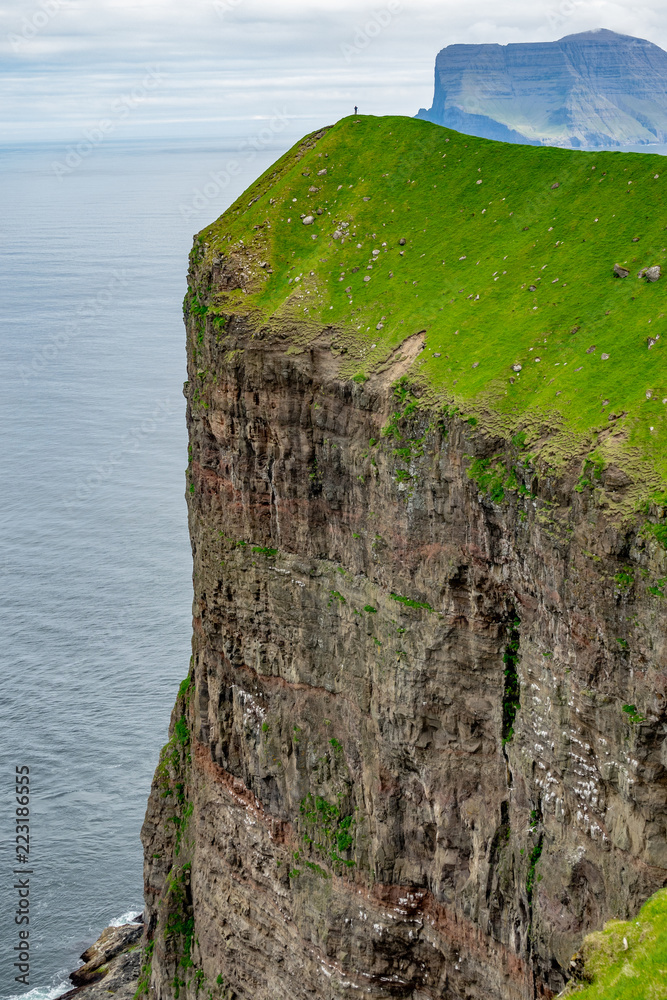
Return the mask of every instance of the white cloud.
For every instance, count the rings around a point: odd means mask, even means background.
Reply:
[[[440,48],[453,43],[544,41],[600,26],[650,39],[667,49],[667,13],[662,0],[650,0],[641,5],[595,0],[512,0],[501,5],[495,0],[463,4],[456,0],[380,0],[375,3],[341,0],[217,0],[159,0],[0,0],[0,60],[3,66],[2,103],[5,134],[21,134],[22,130],[69,134],[108,114],[115,102],[135,86],[149,66],[159,66],[164,83],[136,108],[124,127],[130,129],[160,120],[194,129],[198,121],[269,116],[278,108],[325,123],[347,114],[356,103],[366,112],[412,114],[431,103],[434,57]]]

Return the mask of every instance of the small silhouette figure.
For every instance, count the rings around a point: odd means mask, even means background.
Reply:
[[[358,112],[358,108],[359,107],[355,106],[354,110],[355,116]]]

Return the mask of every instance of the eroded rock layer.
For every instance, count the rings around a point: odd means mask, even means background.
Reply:
[[[557,993],[583,935],[612,916],[629,917],[667,878],[665,637],[661,598],[666,556],[657,541],[608,522],[574,469],[557,481],[542,477],[516,443],[490,439],[458,414],[421,408],[408,363],[420,344],[410,343],[388,371],[362,382],[339,380],[335,331],[323,330],[297,349],[292,335],[238,314],[215,320],[191,298],[187,310],[189,459],[187,491],[194,562],[194,634],[191,672],[181,688],[153,787],[144,829],[148,940],[143,973],[159,1000],[188,996],[290,1000],[374,997],[521,1000]],[[509,494],[473,474],[500,453],[512,464],[519,488]],[[216,292],[216,279],[194,252],[189,281],[201,304]],[[623,476],[610,469],[606,488],[623,489]]]

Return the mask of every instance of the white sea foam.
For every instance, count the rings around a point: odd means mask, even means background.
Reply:
[[[71,970],[61,968],[52,979],[49,985],[41,986],[20,994],[1,996],[0,1000],[54,1000],[74,988],[68,976]],[[141,915],[142,910],[134,908],[111,920],[108,926],[118,927],[135,922],[137,917]]]
[[[19,994],[6,996],[6,1000],[53,1000],[69,990],[73,988],[68,976],[68,970],[63,969],[56,974],[48,985],[33,988],[32,990]]]
[[[119,927],[125,924],[136,922],[136,918],[142,914],[143,910],[139,909],[133,909],[128,911],[119,917],[111,920],[109,926],[114,927]]]

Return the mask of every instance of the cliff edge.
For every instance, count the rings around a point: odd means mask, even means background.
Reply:
[[[283,158],[194,242],[186,301],[189,451],[187,490],[194,565],[193,654],[156,772],[143,831],[147,928],[140,988],[160,1000],[298,1000],[346,997],[521,1000],[554,996],[565,984],[583,937],[611,918],[628,919],[667,881],[667,729],[664,608],[667,582],[664,303],[661,159],[627,154],[591,154],[490,143],[409,119],[351,118],[306,138]]]

